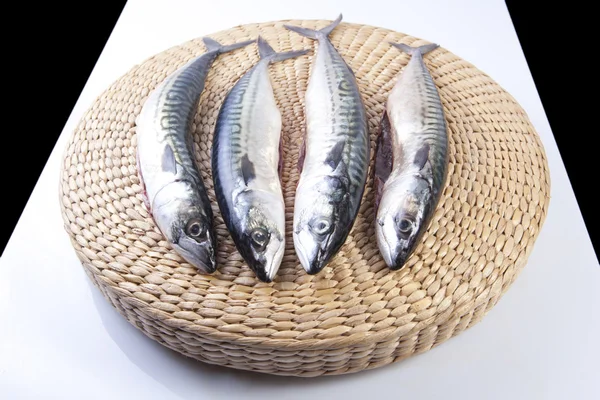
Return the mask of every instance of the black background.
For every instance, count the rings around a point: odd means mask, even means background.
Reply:
[[[5,13],[5,20],[13,20],[15,28],[4,28],[4,67],[9,70],[3,73],[5,99],[10,100],[11,106],[4,110],[3,149],[1,160],[2,210],[3,220],[0,239],[0,252],[4,251],[5,246],[60,134],[124,6],[124,1],[77,3],[79,8],[55,2],[43,6],[35,5]],[[595,64],[588,59],[597,52],[595,25],[590,7],[580,2],[535,2],[518,0],[506,2],[518,36],[556,140],[597,254],[598,228],[592,221],[599,221],[596,188],[600,183],[597,166],[600,156],[598,119]],[[31,232],[32,243],[43,238]]]

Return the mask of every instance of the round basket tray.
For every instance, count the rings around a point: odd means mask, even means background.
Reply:
[[[144,205],[136,167],[135,119],[149,93],[172,71],[206,50],[200,37],[163,52],[136,66],[101,94],[79,123],[67,147],[60,180],[60,195],[65,227],[88,276],[123,316],[147,335],[171,349],[204,362],[273,374],[307,376],[348,373],[382,366],[425,351],[474,325],[494,306],[524,266],[547,213],[550,189],[548,166],[541,141],[518,103],[487,75],[442,47],[424,57],[441,95],[449,130],[449,176],[430,227],[403,270],[389,271],[379,253],[374,230],[373,156],[386,97],[410,57],[389,45],[389,41],[418,45],[428,42],[377,27],[343,23],[331,33],[331,41],[355,72],[368,113],[372,150],[369,177],[358,218],[344,246],[331,263],[318,275],[306,275],[295,253],[291,233],[295,189],[299,176],[296,163],[305,128],[304,99],[313,53],[270,65],[270,73],[283,124],[283,164],[282,183],[286,203],[287,243],[282,265],[273,283],[260,283],[239,255],[225,227],[214,196],[210,158],[213,129],[222,100],[237,80],[259,59],[256,44],[219,56],[211,68],[193,125],[196,158],[212,202],[218,236],[218,272],[204,276],[178,256],[161,235]],[[225,44],[263,37],[278,51],[315,49],[316,43],[283,28],[284,21],[239,26],[209,36]],[[319,29],[331,21],[285,21],[297,25]]]

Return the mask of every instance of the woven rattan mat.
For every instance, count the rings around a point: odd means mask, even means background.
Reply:
[[[524,266],[547,213],[550,189],[549,171],[543,147],[525,112],[507,92],[474,66],[441,47],[424,57],[442,98],[449,129],[449,177],[432,223],[414,254],[401,271],[388,271],[378,251],[374,230],[374,200],[372,167],[358,218],[347,241],[333,262],[315,277],[305,274],[294,251],[291,230],[295,189],[298,179],[297,160],[304,129],[304,98],[313,54],[271,65],[270,72],[283,123],[283,186],[286,203],[287,245],[283,263],[273,284],[260,283],[243,263],[225,227],[214,197],[210,158],[212,135],[219,107],[230,88],[258,59],[256,44],[218,57],[210,73],[193,126],[196,157],[213,204],[218,235],[218,271],[212,276],[201,275],[174,252],[165,241],[143,205],[136,165],[135,119],[150,91],[179,66],[205,51],[200,37],[160,53],[136,66],[101,94],[82,118],[66,149],[60,182],[60,194],[65,227],[88,276],[121,314],[147,335],[174,350],[204,362],[274,374],[306,376],[347,373],[382,366],[430,349],[476,323],[493,307]],[[332,42],[355,72],[367,108],[373,155],[386,97],[410,57],[387,44],[391,41],[417,45],[428,42],[381,28],[343,23],[331,35]],[[283,21],[242,26],[208,36],[226,44],[263,36],[278,51],[315,49],[316,43],[283,28]],[[329,21],[285,21],[316,29],[328,25]]]

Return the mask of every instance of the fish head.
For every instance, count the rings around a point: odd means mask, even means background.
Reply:
[[[409,176],[392,181],[385,187],[377,213],[376,234],[380,251],[387,265],[394,270],[400,269],[405,263],[417,245],[429,222],[431,211],[431,187],[429,182],[419,176]]]
[[[349,211],[349,200],[347,180],[334,176],[316,178],[311,182],[299,186],[296,196],[293,237],[295,250],[302,265],[308,274],[315,274],[321,271],[331,260],[345,242],[353,221]]]
[[[215,247],[216,239],[212,222],[212,215],[208,215],[200,206],[199,196],[190,183],[179,181],[166,186],[156,194],[152,204],[152,213],[157,226],[175,250],[188,262],[203,272],[211,273],[216,270]]]
[[[269,192],[247,191],[245,197],[245,206],[237,207],[240,212],[240,234],[237,243],[238,250],[248,265],[262,282],[272,282],[281,264],[285,248],[285,207],[283,197]]]

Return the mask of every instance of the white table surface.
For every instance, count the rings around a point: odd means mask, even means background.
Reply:
[[[282,398],[290,399],[390,397],[386,398],[502,399],[583,399],[600,398],[598,386],[600,347],[600,269],[546,117],[503,0],[416,1],[344,0],[258,1],[165,1],[129,0],[52,153],[0,261],[0,399],[21,398],[102,399],[139,398],[149,399]],[[87,279],[63,228],[58,199],[59,173],[64,147],[84,112],[107,86],[134,66],[152,55],[193,38],[247,23],[287,19],[333,19],[342,11],[345,21],[384,27],[436,42],[488,73],[523,105],[544,144],[551,172],[552,193],[548,216],[524,270],[500,302],[479,324],[429,352],[386,367],[350,375],[309,379],[271,376],[206,365],[184,357],[147,338],[117,313]]]

